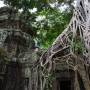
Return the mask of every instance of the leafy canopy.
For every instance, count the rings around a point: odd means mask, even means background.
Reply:
[[[67,26],[72,15],[72,11],[73,7],[72,4],[73,0],[2,0],[6,5],[13,6],[11,7],[19,11],[21,8],[22,10],[23,11],[18,13],[21,14],[22,19],[24,19],[25,23],[30,26],[31,26],[34,31],[36,32],[36,36],[33,37],[37,45],[42,48],[46,48],[50,46],[55,39],[64,29]],[[61,10],[60,12],[60,7],[63,7],[65,4],[67,7],[67,9],[62,12]],[[31,10],[33,9],[36,8],[36,11],[32,13]]]

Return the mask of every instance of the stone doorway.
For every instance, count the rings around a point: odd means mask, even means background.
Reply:
[[[72,90],[71,87],[71,80],[62,80],[60,81],[59,82],[60,86],[60,90]]]
[[[2,90],[2,80],[0,78],[0,90]]]
[[[74,90],[74,82],[75,76],[73,75],[75,75],[74,71],[70,70],[68,71],[60,71],[56,72],[56,78],[54,82],[53,81],[53,86],[52,90]]]

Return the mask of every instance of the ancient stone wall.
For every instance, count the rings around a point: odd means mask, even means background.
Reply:
[[[2,51],[0,54],[2,57],[2,59],[0,55],[0,90],[39,90],[38,84],[39,80],[38,81],[39,75],[39,66],[38,68],[39,61],[38,61],[41,54],[39,55],[37,51],[36,51],[34,39],[33,41],[32,36],[32,31],[30,27],[25,26],[25,22],[24,24],[20,19],[20,16],[18,16],[17,11],[12,9],[13,8],[8,7],[4,7],[0,9],[0,46],[4,52],[5,51],[8,54],[5,56],[2,55]],[[4,57],[6,58],[4,61]],[[28,31],[29,29],[29,33]]]

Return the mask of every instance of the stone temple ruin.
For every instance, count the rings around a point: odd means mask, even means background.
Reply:
[[[31,29],[31,27],[27,26],[23,20],[22,21],[19,15],[16,10],[13,9],[9,7],[4,7],[0,8],[0,49],[0,68],[0,90],[35,90],[33,89],[29,89],[34,87],[33,83],[35,80],[30,77],[36,78],[36,75],[35,77],[34,73],[37,73],[37,70],[36,72],[31,69],[31,67],[39,68],[34,65],[35,63],[36,65],[38,58],[38,56],[36,52],[33,51],[35,51],[35,47],[34,40],[33,41],[32,36],[34,33]],[[31,74],[32,73],[33,73],[32,77]],[[7,58],[2,58],[5,57]]]
[[[0,48],[1,46],[0,53],[0,90],[90,90],[90,54],[89,56],[90,49],[89,51],[90,45],[90,33],[89,35],[90,29],[90,1],[88,0],[78,0],[78,3],[76,8],[74,11],[73,16],[68,26],[57,38],[50,48],[45,52],[41,55],[41,51],[35,51],[35,47],[34,42],[32,38],[33,32],[30,27],[26,26],[25,22],[22,21],[24,20],[21,20],[19,15],[16,10],[14,10],[9,7],[4,7],[0,9]]]

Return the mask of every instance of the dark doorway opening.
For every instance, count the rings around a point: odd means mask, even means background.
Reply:
[[[2,86],[3,88],[2,84],[2,80],[0,78],[0,90],[2,90]]]
[[[60,90],[71,90],[71,80],[63,80],[61,81],[60,82]]]

